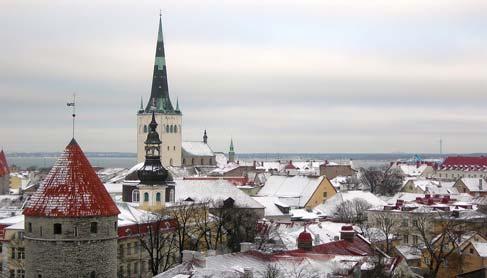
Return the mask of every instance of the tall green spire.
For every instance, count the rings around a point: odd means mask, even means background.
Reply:
[[[168,89],[167,70],[166,66],[164,44],[163,40],[162,25],[162,15],[160,15],[159,22],[154,66],[152,85],[150,98],[147,103],[145,110],[146,114],[150,112],[154,106],[157,112],[162,113],[176,113],[172,105],[169,95]]]
[[[233,138],[232,138],[230,143],[230,147],[229,151],[232,152],[234,152]]]

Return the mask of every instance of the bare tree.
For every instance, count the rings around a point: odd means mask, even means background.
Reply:
[[[462,222],[456,221],[443,214],[434,214],[426,214],[417,215],[413,221],[413,227],[414,229],[420,237],[429,258],[427,277],[437,277],[440,267],[451,254],[457,249],[457,245],[460,241],[464,227]],[[435,221],[439,222],[435,231],[433,234],[433,224]]]
[[[174,264],[174,254],[176,251],[176,236],[170,222],[170,219],[161,215],[158,215],[153,219],[148,220],[143,223],[137,223],[137,237],[141,246],[148,254],[148,258],[149,268],[153,275],[155,275],[168,269]]]
[[[364,187],[368,189],[373,193],[385,195],[392,195],[396,193],[401,188],[402,184],[402,177],[399,172],[395,169],[390,167],[384,168],[377,168],[373,167],[368,169],[364,168],[360,168],[360,180],[364,186]]]
[[[182,256],[183,250],[190,249],[194,249],[198,246],[197,240],[199,239],[195,236],[195,230],[196,218],[201,217],[205,217],[204,208],[201,203],[196,203],[192,201],[182,201],[177,203],[173,206],[167,210],[168,215],[174,220],[175,226],[175,231],[177,242],[177,248],[179,252],[179,261],[182,262]]]
[[[393,235],[396,233],[400,226],[400,221],[396,218],[386,213],[380,213],[376,215],[372,224],[378,230],[379,234],[369,234],[369,238],[377,237],[380,238],[384,237],[385,243],[384,250],[387,254],[391,254]]]
[[[345,201],[336,206],[335,210],[334,210],[333,214],[336,220],[344,223],[361,224],[366,221],[366,215],[365,211],[373,206],[365,200],[361,198],[356,198],[354,199]]]

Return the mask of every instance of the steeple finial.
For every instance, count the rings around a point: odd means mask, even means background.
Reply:
[[[75,123],[76,112],[75,107],[75,101],[76,95],[74,92],[73,96],[73,100],[72,102],[68,102],[67,105],[68,107],[72,107],[72,137],[74,140]]]
[[[143,99],[141,95],[140,102],[140,106],[139,111],[143,111],[144,110],[143,105]]]
[[[231,138],[230,147],[230,152],[234,152],[233,138]]]

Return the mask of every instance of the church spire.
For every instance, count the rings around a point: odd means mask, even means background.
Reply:
[[[174,113],[175,111],[173,107],[170,99],[168,90],[167,71],[165,59],[165,55],[163,38],[162,27],[162,15],[160,15],[157,40],[152,84],[150,99],[149,100],[146,107],[145,112],[149,113],[154,105],[156,108],[156,112],[163,113]]]
[[[208,138],[206,129],[205,128],[203,138],[203,142],[206,144],[208,142]]]
[[[228,162],[235,162],[235,154],[233,142],[233,138],[231,138],[230,146],[229,149],[228,158]]]

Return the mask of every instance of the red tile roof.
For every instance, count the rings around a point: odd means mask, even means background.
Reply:
[[[450,167],[473,167],[471,166],[480,167],[487,167],[487,157],[485,156],[470,157],[468,156],[450,156],[445,159],[441,166],[441,168]]]
[[[6,158],[6,157],[3,150],[1,150],[0,153],[0,177],[6,175],[10,173],[8,165]]]
[[[23,213],[27,216],[71,217],[110,216],[115,216],[120,213],[117,207],[87,159],[77,142],[73,139],[68,145],[38,189],[27,203]]]
[[[340,240],[327,243],[319,245],[313,246],[311,252],[321,254],[338,255],[361,256],[369,256],[374,255],[375,251],[369,242],[360,236],[355,234],[353,241],[344,240]],[[295,253],[310,252],[300,249],[295,250],[287,251],[287,253]]]

